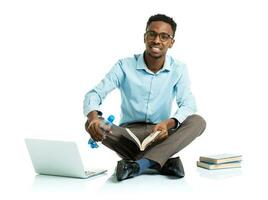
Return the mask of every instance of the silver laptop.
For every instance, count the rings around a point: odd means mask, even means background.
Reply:
[[[88,178],[105,172],[108,170],[97,170],[85,171],[80,156],[76,143],[72,142],[58,141],[51,140],[31,139],[24,139],[29,152],[35,172],[39,174],[52,175],[69,177],[82,178]]]

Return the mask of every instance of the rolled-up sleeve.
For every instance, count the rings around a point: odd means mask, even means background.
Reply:
[[[179,81],[176,83],[175,88],[176,102],[178,106],[178,107],[175,113],[172,117],[172,118],[176,118],[178,121],[179,122],[177,127],[179,127],[179,124],[183,122],[187,117],[195,113],[197,110],[195,99],[191,91],[190,86],[190,82],[186,66],[184,64],[182,67],[182,71],[180,75]]]
[[[122,65],[121,61],[119,60],[106,75],[97,86],[96,85],[93,89],[86,93],[83,104],[83,112],[86,117],[91,111],[95,110],[100,112],[100,106],[107,95],[108,94],[113,90],[120,87],[120,83],[123,75],[121,67]]]

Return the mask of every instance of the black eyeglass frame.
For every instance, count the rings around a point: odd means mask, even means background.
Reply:
[[[158,35],[159,37],[162,42],[166,42],[169,38],[171,39],[175,39],[173,38],[175,37],[169,34],[164,32],[158,33],[154,31],[149,31],[151,30],[147,31],[146,31],[144,35],[146,39],[151,40],[149,41],[155,40]],[[154,34],[150,36],[153,38],[148,38],[148,34],[151,33],[152,33]],[[163,39],[163,35],[164,37],[167,36],[167,39]]]

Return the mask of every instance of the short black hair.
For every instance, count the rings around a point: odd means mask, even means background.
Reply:
[[[148,19],[146,27],[146,31],[151,22],[158,21],[162,21],[167,23],[170,24],[171,27],[173,31],[173,36],[175,36],[176,29],[177,25],[175,21],[174,22],[173,18],[170,17],[163,14],[157,14],[152,16]]]

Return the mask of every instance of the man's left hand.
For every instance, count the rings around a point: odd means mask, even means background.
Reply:
[[[160,141],[165,140],[168,136],[168,129],[166,121],[163,121],[159,123],[155,125],[155,126],[153,130],[153,132],[160,131],[161,131],[159,135],[156,137],[155,141]]]
[[[169,118],[171,119],[168,119],[159,123],[156,125],[155,126],[153,130],[154,132],[158,131],[162,131],[161,132],[155,140],[155,141],[159,141],[164,140],[167,138],[168,138],[168,130],[175,127],[176,126],[176,122],[174,118]]]

